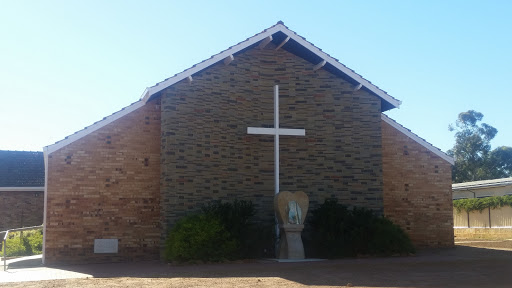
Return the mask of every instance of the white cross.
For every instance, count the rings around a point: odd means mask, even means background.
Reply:
[[[300,136],[305,136],[305,129],[287,129],[279,127],[279,89],[278,85],[274,85],[274,128],[267,128],[247,127],[247,134],[274,135],[275,143],[274,159],[275,163],[275,194],[279,194],[279,135]]]

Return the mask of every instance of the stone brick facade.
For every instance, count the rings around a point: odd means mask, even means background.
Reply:
[[[0,191],[0,229],[1,231],[14,228],[37,226],[43,223],[44,191],[37,192],[31,191]]]
[[[394,222],[402,227],[409,235],[414,244],[418,247],[449,247],[454,245],[451,187],[451,165],[446,161],[393,127],[382,121],[382,154],[384,184],[383,188],[384,202],[384,214]]]
[[[322,69],[313,72],[313,64],[282,49],[276,51],[271,43],[264,49],[251,49],[235,56],[234,61],[227,65],[220,62],[194,75],[191,84],[185,80],[170,87],[162,92],[162,187],[161,192],[163,225],[168,228],[179,218],[197,209],[203,204],[215,199],[230,201],[237,199],[253,200],[262,221],[273,223],[274,168],[273,151],[274,136],[264,135],[247,135],[247,127],[273,127],[273,85],[280,84],[280,120],[282,128],[305,128],[306,137],[280,136],[281,156],[281,191],[305,191],[310,198],[312,210],[327,197],[337,197],[344,204],[362,206],[382,211],[382,183],[380,99],[364,90],[354,92],[351,84]],[[162,239],[168,233],[163,229]]]
[[[158,259],[160,228],[160,200],[159,196],[160,168],[160,107],[159,100],[152,100],[142,107],[72,143],[48,155],[48,179],[46,217],[45,246],[44,255],[46,264],[63,263],[106,262],[151,259]],[[119,254],[94,254],[94,239],[118,239]]]
[[[314,64],[283,49],[279,49],[271,42],[263,49],[249,47],[234,54],[234,60],[227,65],[220,61],[206,68],[179,82],[174,82],[147,96],[151,99],[145,105],[49,154],[46,210],[45,263],[99,262],[154,259],[162,252],[169,228],[180,218],[196,211],[212,200],[250,200],[255,204],[260,223],[274,223],[273,201],[274,193],[274,138],[269,135],[247,135],[247,127],[273,127],[273,86],[278,84],[280,92],[280,128],[305,128],[306,137],[280,136],[280,191],[305,191],[310,198],[310,209],[314,209],[327,198],[338,198],[344,205],[366,207],[386,215],[406,230],[418,247],[453,246],[453,228],[451,190],[451,167],[448,162],[381,120],[381,105],[391,105],[365,88],[355,90],[353,84],[325,69],[313,70]],[[94,254],[94,239],[119,239],[119,253],[115,254]]]

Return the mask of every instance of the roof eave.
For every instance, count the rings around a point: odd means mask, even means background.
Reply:
[[[136,102],[111,115],[104,118],[104,119],[97,122],[77,132],[54,144],[50,145],[44,147],[45,151],[48,155],[74,142],[95,131],[130,113],[136,110],[145,105],[144,101],[140,100]]]
[[[422,146],[426,148],[438,156],[452,165],[454,165],[454,159],[436,147],[429,143],[401,125],[397,122],[393,120],[386,115],[382,113],[381,114],[381,119],[385,122],[404,134]]]
[[[473,189],[479,189],[490,188],[508,186],[512,186],[512,178],[502,178],[506,180],[503,180],[495,179],[490,180],[476,181],[462,183],[458,183],[452,184],[452,190],[455,191],[465,191]]]
[[[285,26],[278,24],[269,28],[263,32],[252,37],[247,39],[247,40],[238,44],[213,56],[209,59],[195,65],[190,68],[167,79],[153,86],[146,88],[142,101],[147,102],[151,96],[194,74],[213,65],[229,56],[234,54],[254,44],[255,44],[269,36],[278,32],[281,31],[281,27]]]
[[[147,102],[153,95],[194,74],[215,64],[229,56],[235,54],[244,49],[263,40],[268,37],[278,32],[282,32],[301,45],[305,47],[310,51],[331,65],[357,82],[370,91],[375,94],[395,108],[399,108],[401,101],[392,97],[382,90],[329,55],[282,24],[279,23],[252,37],[213,56],[209,59],[197,64],[192,67],[150,87],[146,88],[141,97],[141,101]]]
[[[42,187],[0,187],[0,192],[43,192],[44,190],[44,186],[40,186]]]

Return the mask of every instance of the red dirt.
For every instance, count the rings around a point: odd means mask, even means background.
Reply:
[[[35,287],[53,288],[60,287],[155,287],[282,287],[407,287],[511,287],[512,275],[512,251],[478,248],[459,245],[452,249],[420,251],[417,256],[407,257],[347,259],[316,262],[290,263],[279,263],[267,261],[244,263],[207,264],[197,265],[170,265],[157,262],[83,265],[69,266],[60,268],[93,275],[95,278],[56,280],[33,282],[3,283],[0,287],[28,288]],[[500,241],[506,243],[490,243],[490,246],[503,246],[510,247],[512,241]],[[463,245],[483,245],[472,242]]]

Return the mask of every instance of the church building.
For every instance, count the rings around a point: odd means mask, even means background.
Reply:
[[[279,164],[279,190],[284,191],[304,191],[310,199],[310,209],[314,209],[328,198],[337,198],[339,203],[372,209],[388,217],[408,233],[416,247],[453,247],[453,224],[451,186],[451,167],[453,159],[382,113],[398,107],[402,103],[285,26],[281,21],[273,26],[145,90],[140,100],[76,133],[44,149],[45,167],[44,246],[43,257],[45,264],[126,261],[159,259],[168,230],[179,219],[213,200],[231,201],[235,199],[252,201],[256,208],[258,221],[274,223],[273,203],[275,162]],[[280,156],[274,160],[274,145],[277,138]],[[280,130],[278,137],[260,131]]]

